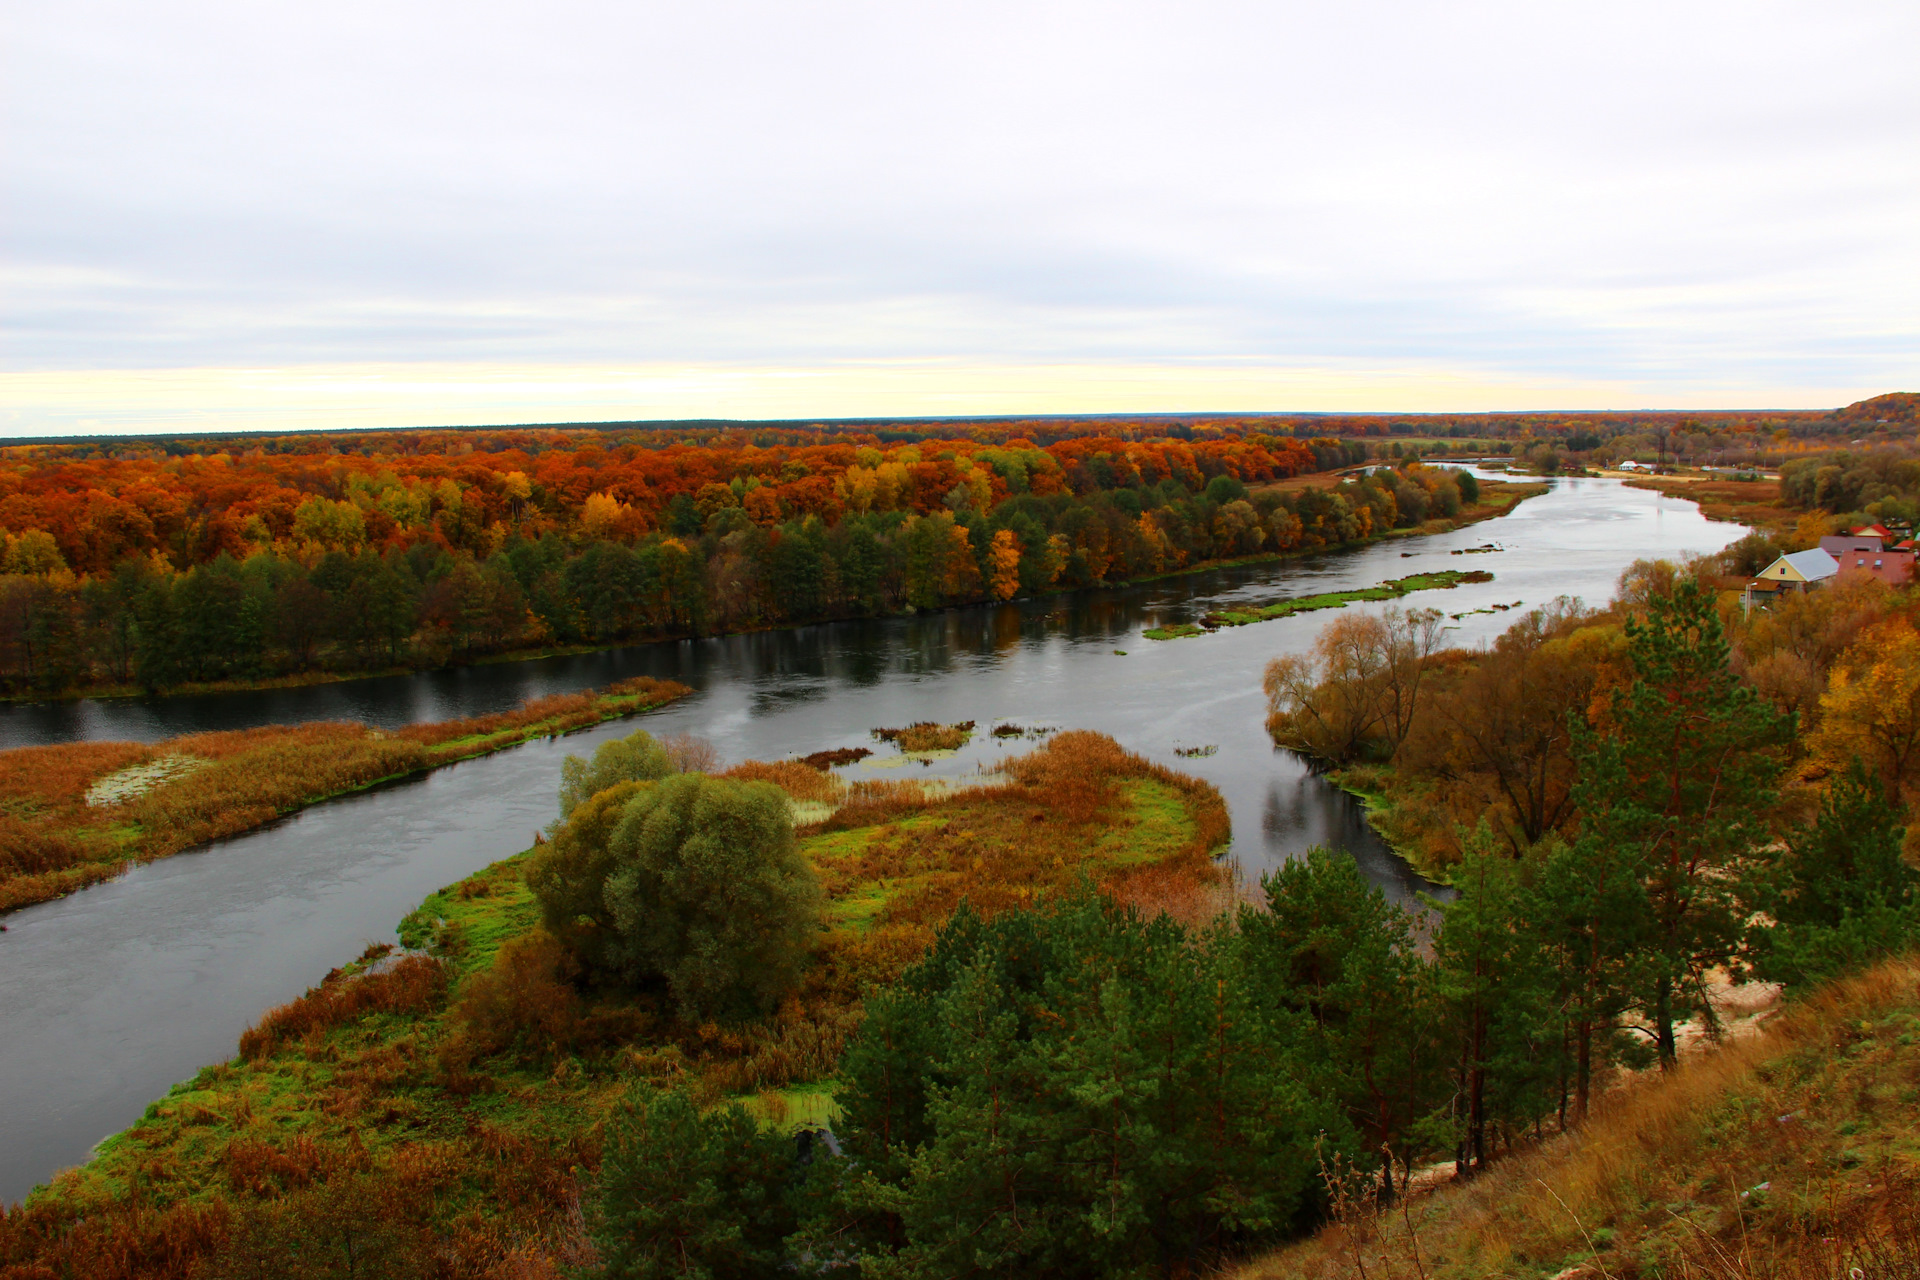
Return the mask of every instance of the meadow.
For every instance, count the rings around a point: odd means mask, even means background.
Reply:
[[[599,690],[534,699],[507,713],[411,726],[391,733],[351,722],[322,722],[183,736],[158,743],[78,742],[0,752],[0,913],[62,896],[143,863],[246,831],[323,800],[504,748],[537,737],[563,733],[661,706],[692,691],[681,684],[642,677]]]
[[[803,988],[758,1023],[687,1025],[653,997],[583,989],[539,921],[539,908],[523,880],[530,850],[434,893],[401,924],[402,954],[377,946],[247,1031],[234,1060],[207,1068],[154,1104],[141,1121],[0,1219],[0,1276],[176,1277],[284,1274],[285,1258],[354,1249],[371,1274],[547,1277],[590,1260],[578,1195],[598,1164],[604,1117],[636,1081],[685,1086],[706,1104],[743,1098],[765,1125],[786,1129],[833,1116],[831,1073],[870,993],[916,962],[960,901],[987,918],[1090,882],[1113,900],[1199,923],[1235,901],[1234,880],[1214,857],[1230,834],[1225,804],[1213,787],[1127,753],[1102,735],[1064,731],[981,785],[946,791],[914,782],[851,783],[797,761],[743,763],[726,776],[774,782],[806,816],[798,835],[827,892],[827,914]]]

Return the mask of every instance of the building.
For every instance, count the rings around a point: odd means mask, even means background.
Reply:
[[[1825,549],[1816,548],[1783,555],[1761,572],[1756,583],[1765,582],[1770,585],[1765,590],[1797,589],[1804,590],[1818,585],[1836,576],[1840,570],[1839,561]]]
[[[1644,463],[1629,459],[1619,463],[1617,469],[1623,471],[1640,471],[1651,472],[1655,470],[1654,465]]]
[[[1841,576],[1864,574],[1875,577],[1893,586],[1908,585],[1913,579],[1915,553],[1910,540],[1899,547],[1887,547],[1886,542],[1892,535],[1876,536],[1877,525],[1851,534],[1830,535],[1821,539],[1820,548],[1836,560]]]

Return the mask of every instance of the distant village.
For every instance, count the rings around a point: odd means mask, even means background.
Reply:
[[[1766,606],[1783,593],[1809,590],[1850,575],[1869,575],[1895,587],[1912,582],[1916,547],[1909,530],[1895,531],[1874,523],[1845,533],[1823,536],[1817,547],[1781,555],[1746,587],[1746,607]]]

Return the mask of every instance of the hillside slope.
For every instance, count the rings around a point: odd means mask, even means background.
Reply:
[[[1237,1280],[1424,1280],[1558,1277],[1797,1280],[1920,1276],[1920,957],[1910,956],[1829,988],[1776,1017],[1762,1034],[1699,1055],[1667,1078],[1650,1078],[1620,1090],[1587,1127],[1506,1162],[1472,1184],[1443,1187],[1380,1216],[1360,1214],[1240,1270]]]

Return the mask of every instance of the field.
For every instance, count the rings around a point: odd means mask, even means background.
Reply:
[[[598,691],[531,700],[512,712],[383,732],[358,723],[326,722],[187,736],[159,743],[83,742],[0,752],[0,912],[59,897],[118,874],[133,863],[153,860],[251,829],[319,801],[526,741],[658,707],[692,691],[683,685],[641,677]]]
[[[580,1182],[599,1162],[599,1120],[635,1080],[688,1084],[705,1101],[741,1096],[770,1127],[831,1117],[831,1071],[868,988],[896,978],[962,898],[987,915],[1090,880],[1116,900],[1189,920],[1210,919],[1233,900],[1234,885],[1213,856],[1229,835],[1225,805],[1212,787],[1129,755],[1103,736],[1069,731],[1011,763],[993,784],[944,793],[913,783],[845,783],[796,762],[741,765],[729,773],[781,784],[797,804],[828,810],[799,832],[830,901],[806,987],[763,1023],[686,1026],[649,997],[576,990],[538,920],[519,854],[429,897],[401,926],[406,955],[375,948],[243,1035],[239,1056],[178,1086],[81,1169],[70,1171],[0,1220],[0,1277],[83,1274],[92,1277],[276,1274],[273,1260],[360,1249],[373,1274],[550,1277],[589,1258],[577,1209]]]
[[[1920,1275],[1920,961],[1910,956],[1824,990],[1766,1024],[1762,1033],[1698,1054],[1668,1076],[1640,1079],[1610,1095],[1589,1125],[1504,1161],[1484,1178],[1421,1195],[1386,1215],[1354,1214],[1322,1234],[1240,1271],[1237,1280],[1502,1280],[1559,1275],[1604,1280],[1659,1276],[1682,1280],[1829,1280]]]

